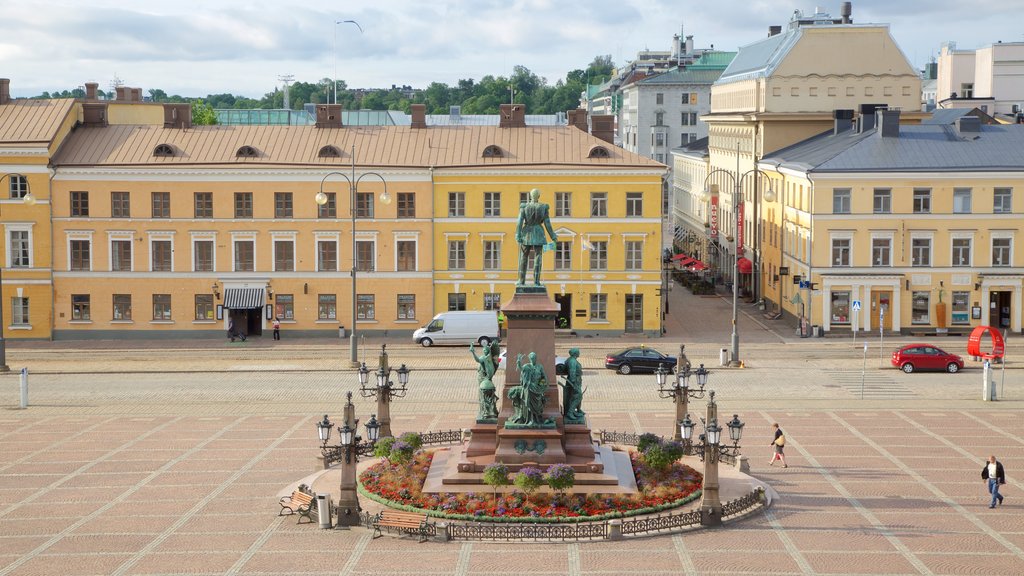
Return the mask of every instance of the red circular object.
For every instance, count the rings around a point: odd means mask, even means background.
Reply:
[[[972,332],[969,337],[967,349],[967,353],[971,356],[989,359],[998,358],[1003,358],[1005,347],[1004,339],[998,329],[990,326],[978,326]],[[986,333],[989,333],[992,348],[990,352],[981,352],[981,340]]]

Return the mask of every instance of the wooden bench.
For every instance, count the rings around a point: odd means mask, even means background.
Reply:
[[[299,515],[298,523],[300,523],[303,517],[307,519],[312,523],[311,513],[316,509],[313,495],[303,491],[304,486],[301,486],[296,490],[290,496],[282,497],[279,502],[281,509],[279,516],[297,514]]]
[[[381,512],[374,517],[373,522],[374,533],[373,538],[382,537],[381,528],[393,528],[402,532],[419,534],[422,542],[428,540],[427,519],[426,515],[416,513],[400,511],[388,509]]]

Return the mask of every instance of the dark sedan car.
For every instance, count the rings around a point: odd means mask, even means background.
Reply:
[[[629,374],[633,372],[655,372],[660,365],[665,365],[665,369],[674,373],[677,361],[675,357],[665,355],[652,348],[640,346],[626,349],[613,354],[608,354],[605,359],[605,367],[617,371],[621,374]]]
[[[891,361],[892,365],[899,368],[906,373],[911,373],[917,370],[937,370],[955,373],[964,368],[964,360],[959,356],[948,353],[932,345],[926,344],[910,344],[893,352]]]

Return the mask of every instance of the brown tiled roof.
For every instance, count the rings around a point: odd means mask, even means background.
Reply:
[[[326,129],[309,126],[197,126],[186,130],[142,125],[116,125],[104,127],[79,127],[67,140],[53,161],[56,166],[224,165],[254,164],[258,165],[345,166],[350,165],[352,145],[356,147],[356,165],[371,167],[454,167],[548,165],[581,166],[604,166],[616,168],[661,168],[661,164],[602,141],[576,128],[564,126],[501,128],[493,126],[450,126],[415,129],[408,126],[374,126]],[[154,156],[153,151],[159,144],[168,144],[175,149],[175,156]],[[607,147],[609,158],[587,158],[594,145]],[[341,157],[319,157],[320,149],[329,145],[341,150]],[[495,144],[502,149],[502,156],[483,158],[483,149]],[[249,145],[257,150],[256,157],[237,157],[237,150]]]
[[[74,104],[74,99],[55,99],[51,100],[33,99],[16,99],[0,106],[0,144],[50,143]]]

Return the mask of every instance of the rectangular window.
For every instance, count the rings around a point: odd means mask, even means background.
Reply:
[[[396,271],[415,271],[417,266],[416,257],[417,241],[399,240],[396,244],[397,259],[396,266]]]
[[[323,219],[332,219],[337,218],[337,194],[332,192],[325,193],[326,201],[323,205],[318,205],[318,218]]]
[[[919,267],[926,267],[931,265],[931,238],[912,238],[912,266]]]
[[[661,132],[657,132],[659,133],[654,134],[654,145],[657,147],[661,147],[665,145],[665,134]]]
[[[501,293],[485,293],[484,295],[483,302],[484,310],[496,310],[500,308]]]
[[[295,319],[294,310],[294,295],[290,294],[277,294],[275,297],[275,317],[282,320],[288,320],[290,321]]]
[[[293,218],[293,194],[290,192],[274,192],[275,210],[275,218]]]
[[[294,249],[294,241],[290,240],[279,240],[274,242],[274,271],[294,271],[295,266]]]
[[[154,240],[150,242],[151,250],[151,266],[152,271],[172,271],[172,242],[169,240]]]
[[[170,217],[170,192],[151,192],[151,208],[152,218],[165,219]]]
[[[555,217],[571,217],[571,202],[572,192],[555,192]]]
[[[336,309],[337,303],[335,294],[318,294],[318,320],[335,320],[337,317],[337,311]]]
[[[926,325],[930,324],[930,316],[929,307],[930,293],[926,291],[914,291],[912,294],[912,313],[911,324]]]
[[[655,122],[654,126],[664,126],[664,112],[656,112],[655,115]],[[663,135],[659,133],[662,137],[662,142],[658,144],[663,145]]]
[[[357,294],[357,318],[360,320],[375,320],[375,295],[371,294]]]
[[[254,240],[238,240],[234,242],[234,271],[254,271]]]
[[[607,241],[592,241],[592,248],[590,251],[590,270],[607,270]]]
[[[132,240],[113,240],[111,243],[111,271],[132,271]]]
[[[496,241],[488,240],[483,242],[483,250],[484,254],[483,263],[483,269],[488,270],[501,270],[501,241]]]
[[[557,241],[554,258],[554,270],[570,270],[572,266],[572,242],[566,241]]]
[[[951,318],[952,325],[970,325],[969,304],[970,292],[966,291],[952,291]]]
[[[370,219],[374,218],[374,210],[373,193],[357,193],[355,203],[355,215],[357,218]]]
[[[500,217],[501,207],[500,198],[500,192],[484,192],[484,208],[483,213],[484,217]]]
[[[590,294],[590,320],[607,321],[607,294]]]
[[[833,189],[833,214],[850,214],[851,210],[851,189],[847,188],[842,189]]]
[[[878,267],[886,267],[891,266],[891,238],[872,238],[872,265]]]
[[[91,268],[91,240],[70,240],[70,265],[69,269],[73,271],[89,271]]]
[[[194,217],[198,219],[209,219],[213,218],[213,196],[211,192],[194,192]]]
[[[992,238],[992,267],[1006,267],[1011,265],[1011,238]]]
[[[234,195],[234,218],[253,218],[253,194],[250,192],[236,192]]]
[[[333,240],[319,240],[317,243],[317,271],[323,271],[336,272],[338,269],[338,258],[337,241]]]
[[[626,192],[626,217],[643,217],[643,194],[640,192]]]
[[[453,240],[448,242],[448,269],[453,270],[464,270],[466,265],[465,242],[464,240]]]
[[[643,241],[625,241],[625,266],[626,270],[642,270],[643,266]]]
[[[832,241],[832,267],[850,267],[851,244],[851,240],[846,238],[834,238]]]
[[[357,271],[366,272],[371,272],[375,271],[375,242],[371,240],[356,241],[356,252],[357,258],[356,265]]]
[[[72,308],[72,321],[91,321],[91,295],[74,294],[71,296]]]
[[[25,297],[11,297],[12,315],[12,320],[11,324],[15,326],[26,326],[30,325],[29,310],[29,298]]]
[[[954,188],[953,195],[953,213],[958,214],[967,214],[972,212],[972,189],[968,188]]]
[[[70,196],[71,201],[70,208],[72,217],[89,217],[89,193],[86,191],[71,191]]]
[[[657,93],[655,94],[656,98],[656,104],[659,105],[663,105],[664,103],[664,94],[662,93]]]
[[[448,293],[448,311],[466,311],[466,293]]]
[[[415,201],[415,193],[407,192],[399,192],[397,195],[397,218],[416,218]]]
[[[415,311],[415,294],[397,294],[397,320],[413,320],[416,318]]]
[[[681,94],[681,99],[680,103],[685,105],[686,104],[690,104],[690,93],[685,92]]]
[[[691,112],[681,112],[681,126],[692,126],[697,124],[697,113]]]
[[[30,232],[27,230],[12,230],[9,232],[10,252],[10,263],[11,267],[20,268],[26,268],[30,267]]]
[[[994,196],[993,213],[1012,213],[1012,188],[994,188]]]
[[[115,191],[111,193],[111,218],[130,218],[130,192],[125,192]]]
[[[917,214],[925,214],[931,212],[931,189],[914,189],[913,194],[913,212]]]
[[[171,296],[168,294],[155,294],[152,296],[153,312],[153,321],[171,321]]]
[[[590,217],[607,217],[607,192],[591,192],[591,204]]]
[[[465,217],[465,192],[449,192],[448,197],[448,217]]]
[[[113,306],[113,312],[112,319],[116,321],[128,321],[132,320],[132,300],[130,294],[112,294]]]
[[[193,240],[194,260],[194,271],[214,271],[214,240]]]
[[[212,294],[196,294],[194,301],[194,319],[198,321],[211,321],[215,319],[214,314],[214,299]]]
[[[524,191],[520,192],[519,197],[520,201],[519,202],[520,206],[529,202],[530,200],[530,192],[528,191]]]
[[[967,267],[971,266],[971,250],[972,240],[969,238],[954,238],[952,241],[952,248],[951,265],[955,267]]]
[[[850,325],[850,295],[849,291],[836,291],[831,293],[831,324]]]
[[[9,197],[12,199],[20,199],[25,197],[28,193],[28,184],[27,177],[23,175],[11,175],[8,177],[9,183]]]
[[[878,214],[886,214],[891,213],[891,189],[887,189],[876,188],[873,192],[873,213]]]

